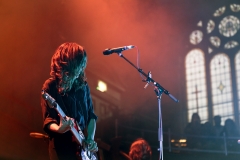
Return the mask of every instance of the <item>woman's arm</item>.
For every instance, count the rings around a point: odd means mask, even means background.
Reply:
[[[87,130],[88,135],[87,138],[88,139],[94,140],[95,132],[96,128],[96,124],[95,119],[91,119],[88,125]]]
[[[55,123],[51,123],[48,125],[48,129],[54,132],[60,133],[64,133],[71,129],[71,126],[75,125],[74,124],[71,118],[67,117],[65,117],[67,118],[63,120],[63,119],[60,120],[60,124],[58,125]]]
[[[88,125],[87,129],[88,135],[85,141],[85,148],[90,151],[93,152],[97,152],[98,150],[97,144],[94,140],[95,132],[96,128],[96,124],[95,119],[91,119]]]

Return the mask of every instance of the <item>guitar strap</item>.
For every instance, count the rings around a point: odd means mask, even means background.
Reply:
[[[62,95],[58,94],[57,94],[59,102],[59,105],[66,115],[69,117],[74,118],[70,116],[73,116],[71,115],[70,114],[63,100]]]

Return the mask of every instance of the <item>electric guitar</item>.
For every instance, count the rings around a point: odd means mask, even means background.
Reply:
[[[97,158],[92,152],[84,150],[83,143],[85,139],[85,137],[83,133],[78,124],[74,122],[74,126],[71,127],[71,131],[78,144],[78,145],[82,146],[81,152],[81,156],[82,160],[97,160]],[[54,98],[49,95],[48,93],[43,90],[42,91],[41,93],[44,100],[45,99],[48,103],[50,108],[54,108],[58,113],[61,118],[64,119],[66,118],[66,115],[60,107]]]

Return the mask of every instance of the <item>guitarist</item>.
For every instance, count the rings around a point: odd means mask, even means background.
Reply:
[[[91,152],[98,152],[97,144],[94,140],[96,125],[97,116],[94,113],[92,101],[89,87],[87,83],[84,71],[86,67],[87,61],[87,57],[86,52],[83,47],[75,43],[64,43],[58,47],[51,59],[51,65],[50,78],[46,80],[43,86],[42,90],[46,91],[50,95],[53,97],[67,116],[63,118],[60,118],[57,112],[54,108],[50,108],[49,103],[42,98],[41,99],[41,104],[43,116],[43,127],[44,131],[48,134],[49,138],[49,154],[50,160],[76,160],[80,158],[79,153],[81,152],[78,148],[84,149]],[[76,126],[75,123],[77,123],[82,131],[84,131],[86,127],[87,134],[85,139],[83,145],[79,145],[75,142],[71,132],[70,131],[71,127]]]

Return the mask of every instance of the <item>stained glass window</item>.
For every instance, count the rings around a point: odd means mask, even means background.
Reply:
[[[213,20],[209,20],[209,22],[207,24],[207,33],[210,33],[214,30],[215,26],[215,22]]]
[[[230,7],[233,12],[239,12],[240,10],[240,5],[238,4],[231,4]]]
[[[208,47],[208,52],[209,54],[213,52],[213,49],[210,47]]]
[[[235,64],[236,76],[237,78],[236,77],[237,83],[238,97],[238,101],[239,111],[240,113],[240,52],[239,50],[235,57]]]
[[[240,22],[238,18],[234,16],[230,15],[231,16],[227,16],[223,18],[219,25],[219,31],[223,36],[228,37],[234,36],[236,34],[240,27]]]
[[[201,21],[200,20],[197,24],[198,27],[202,27],[203,26],[203,22]]]
[[[225,6],[223,7],[222,7],[215,11],[213,15],[215,17],[219,17],[220,16],[225,12],[226,8]]]
[[[202,122],[204,122],[208,120],[208,114],[207,103],[208,105],[207,98],[206,81],[205,64],[204,53],[199,49],[192,49],[187,55],[185,61],[186,73],[187,87],[187,91],[188,111],[188,120],[191,121],[191,118],[192,114],[197,112],[200,116]]]
[[[209,39],[212,45],[218,48],[220,46],[221,42],[220,38],[216,36],[211,36],[210,39]]]
[[[225,49],[229,49],[234,48],[239,45],[237,41],[231,41],[227,42],[224,46]]]
[[[222,123],[228,118],[234,119],[234,114],[232,96],[231,72],[229,59],[227,55],[223,53],[219,54],[218,54],[213,57],[210,63],[210,69],[211,79],[212,93],[213,115],[220,115],[222,118]]]
[[[198,44],[202,41],[203,37],[203,35],[202,31],[198,30],[196,30],[191,33],[189,39],[190,37],[190,43],[194,44],[194,45]]]

